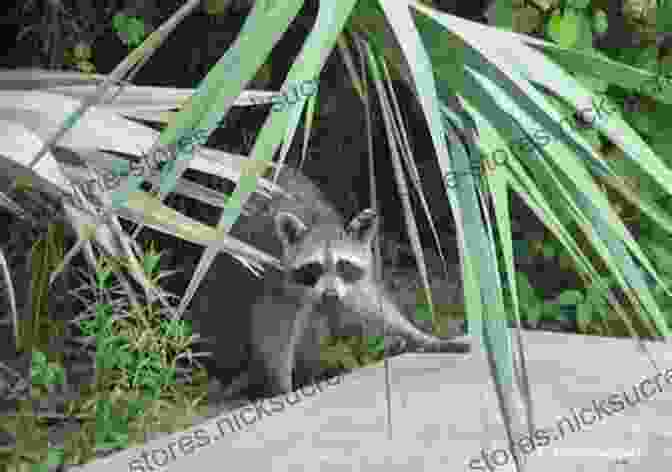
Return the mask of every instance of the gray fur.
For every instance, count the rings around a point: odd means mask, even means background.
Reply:
[[[378,230],[378,217],[372,209],[364,210],[345,227],[340,216],[323,198],[318,189],[305,177],[293,171],[285,171],[280,177],[279,184],[297,198],[290,201],[285,197],[270,203],[268,213],[272,220],[275,234],[280,242],[284,272],[278,277],[267,277],[265,292],[253,305],[250,318],[251,336],[250,350],[252,383],[266,385],[268,393],[275,395],[292,391],[292,374],[298,374],[299,383],[312,380],[320,373],[320,337],[329,334],[387,334],[401,337],[416,349],[449,352],[468,352],[470,348],[469,340],[441,339],[419,330],[403,316],[379,282],[374,279],[372,241]],[[323,272],[316,276],[307,268],[319,266]]]

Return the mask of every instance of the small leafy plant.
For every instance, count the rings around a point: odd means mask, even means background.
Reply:
[[[29,470],[33,472],[46,472],[54,469],[63,463],[64,451],[62,447],[49,447],[45,431],[41,431],[40,425],[33,411],[30,400],[22,399],[19,403],[19,411],[11,417],[4,418],[0,423],[4,428],[15,432],[17,439],[16,447],[7,459],[3,458],[4,453],[0,453],[0,461],[7,464],[7,471],[18,471]],[[32,353],[30,372],[32,386],[31,397],[36,398],[44,397],[44,392],[50,393],[55,390],[55,385],[63,385],[65,381],[64,369],[55,362],[49,363],[46,355],[42,352],[35,350]]]
[[[5,451],[0,451],[0,463],[4,464],[6,472],[21,472],[25,471],[38,472],[46,471],[49,466],[60,465],[58,453],[55,449],[49,455],[48,450],[47,432],[41,428],[33,410],[31,401],[23,398],[19,403],[19,408],[15,415],[0,417],[0,423],[5,430],[12,431],[16,438],[16,446],[13,450]]]
[[[90,44],[84,41],[80,41],[71,48],[64,50],[64,56],[65,62],[74,66],[83,73],[95,73],[96,71],[95,65],[92,62],[93,52]]]
[[[194,369],[195,358],[206,354],[191,352],[191,345],[198,340],[185,320],[170,315],[168,306],[154,301],[132,308],[129,302],[128,289],[113,281],[116,271],[125,266],[124,261],[110,258],[100,258],[94,274],[86,274],[90,282],[71,292],[88,308],[73,321],[83,335],[76,339],[86,346],[93,344],[94,382],[79,386],[79,398],[63,400],[65,416],[81,421],[81,429],[68,437],[63,445],[56,447],[47,444],[47,423],[50,414],[35,413],[27,402],[21,413],[12,418],[0,419],[0,426],[17,434],[18,450],[10,452],[17,472],[25,470],[46,471],[60,464],[83,464],[95,458],[98,451],[123,448],[144,442],[150,432],[172,432],[192,426],[201,401],[207,394],[207,376],[203,369]],[[51,401],[55,385],[65,383],[64,369],[55,362],[49,362],[46,354],[34,350],[31,374],[34,395]],[[157,271],[161,254],[151,248],[142,255],[140,262],[148,279],[165,301],[172,296],[158,288],[158,281],[170,273]],[[84,296],[88,291],[93,297]]]
[[[321,360],[325,368],[353,369],[383,360],[385,348],[384,336],[324,336],[321,341]]]
[[[565,0],[563,9],[554,11],[551,16],[547,25],[547,33],[550,38],[561,46],[566,48],[575,47],[579,48],[584,47],[592,47],[592,34],[594,30],[606,30],[606,17],[596,12],[593,18],[597,17],[597,20],[593,20],[589,11],[590,0]]]
[[[47,357],[44,353],[36,350],[34,350],[32,354],[31,375],[31,382],[34,388],[38,388],[42,387],[51,393],[54,385],[61,385],[65,384],[65,372],[62,366],[54,362],[48,362]]]
[[[146,27],[142,18],[132,16],[128,16],[122,13],[118,13],[113,16],[112,24],[115,31],[122,42],[129,47],[133,48],[139,46],[147,35]]]
[[[96,387],[99,392],[128,392],[122,403],[118,394],[103,395],[96,403],[96,446],[105,448],[128,447],[130,423],[141,418],[147,408],[164,398],[177,395],[175,387],[179,364],[186,359],[190,360],[199,355],[191,353],[190,346],[198,337],[192,334],[188,321],[167,316],[166,310],[151,304],[123,313],[125,306],[112,300],[109,294],[113,289],[111,282],[112,268],[126,265],[123,261],[108,260],[102,263],[96,273],[96,283],[97,301],[94,306],[94,317],[80,320],[79,325],[85,336],[95,339],[96,351],[95,357]],[[141,264],[152,286],[158,287],[158,280],[169,274],[157,272],[161,255],[151,247],[142,257]],[[162,293],[167,299],[170,294]]]

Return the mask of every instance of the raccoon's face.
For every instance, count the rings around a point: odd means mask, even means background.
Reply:
[[[377,229],[377,216],[374,211],[369,209],[362,212],[352,220],[345,230],[339,225],[323,225],[309,229],[295,215],[288,213],[279,213],[275,218],[276,232],[283,245],[283,261],[287,270],[286,283],[296,290],[301,291],[315,301],[328,303],[344,299],[356,285],[372,277],[373,254],[371,244]]]

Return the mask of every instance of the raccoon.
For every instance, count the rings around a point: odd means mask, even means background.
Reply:
[[[252,306],[250,317],[250,383],[261,386],[265,394],[274,395],[292,392],[294,383],[303,385],[317,378],[322,372],[320,360],[320,340],[324,335],[382,334],[401,337],[411,349],[461,353],[470,352],[469,338],[441,339],[421,331],[406,319],[374,276],[372,243],[378,228],[378,217],[372,209],[364,210],[345,226],[340,215],[323,198],[320,192],[308,179],[294,171],[284,170],[279,183],[296,185],[301,191],[294,193],[291,185],[285,188],[296,197],[293,201],[284,200],[269,204],[269,214],[273,223],[273,231],[281,246],[281,258],[284,270],[276,276],[268,275],[263,294]]]

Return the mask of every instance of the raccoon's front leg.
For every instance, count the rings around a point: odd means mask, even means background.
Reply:
[[[301,338],[298,342],[295,348],[295,360],[294,381],[296,385],[303,386],[314,382],[322,373],[324,369],[321,360],[321,337],[330,332],[326,324],[326,320],[317,316],[311,316]]]
[[[299,308],[292,304],[274,304],[270,297],[264,299],[253,308],[252,317],[252,343],[266,382],[266,390],[273,396],[293,391],[292,376],[295,366],[297,345],[302,338],[309,321],[309,317],[313,310],[309,303]]]
[[[261,387],[265,393],[273,396],[292,391],[292,383],[293,356],[291,352],[291,335],[289,330],[279,330],[273,334],[266,326],[263,330],[253,328],[252,335],[252,358],[250,374],[253,378],[252,382]]]
[[[401,336],[409,341],[413,348],[428,352],[443,352],[466,353],[471,351],[470,337],[466,336],[448,339],[444,339],[422,332],[403,316],[395,304],[384,295],[373,294],[373,296],[359,292],[350,294],[350,303],[358,308],[360,312],[367,322],[380,329],[381,334]]]

